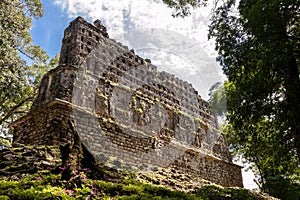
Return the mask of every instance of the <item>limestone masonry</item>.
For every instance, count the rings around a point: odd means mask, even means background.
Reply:
[[[75,132],[79,135],[82,142],[97,160],[106,163],[113,163],[115,167],[123,169],[155,170],[156,167],[162,167],[169,168],[196,176],[224,186],[236,186],[243,187],[240,166],[233,164],[229,154],[225,136],[218,129],[215,118],[210,114],[209,104],[200,97],[191,85],[165,72],[158,72],[155,66],[148,60],[135,55],[134,51],[110,38],[100,21],[96,20],[93,25],[78,16],[65,31],[61,50],[59,66],[46,74],[43,78],[39,89],[39,93],[30,111],[27,115],[11,124],[14,130],[14,143],[33,144],[63,145],[68,143],[72,145]]]

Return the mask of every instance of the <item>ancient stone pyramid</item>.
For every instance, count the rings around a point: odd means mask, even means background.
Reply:
[[[43,78],[39,89],[39,93],[29,113],[25,116],[11,124],[14,129],[14,143],[33,144],[63,145],[68,143],[72,146],[74,139],[74,131],[78,134],[82,142],[95,158],[104,163],[109,160],[115,159],[115,167],[126,169],[131,167],[142,170],[152,170],[156,167],[164,167],[171,168],[226,186],[243,186],[240,166],[233,164],[229,154],[225,136],[218,129],[214,118],[210,113],[210,105],[199,96],[191,84],[185,82],[166,72],[158,72],[154,65],[140,57],[123,45],[109,38],[105,28],[98,19],[93,25],[78,16],[65,31],[61,49],[59,66],[46,74]]]

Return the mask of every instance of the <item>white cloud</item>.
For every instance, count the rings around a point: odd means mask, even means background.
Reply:
[[[163,70],[171,73],[175,66],[183,68],[177,71],[185,71],[185,80],[193,84],[196,89],[204,99],[208,99],[208,90],[212,84],[218,81],[222,81],[226,78],[221,74],[221,69],[215,61],[212,41],[208,41],[207,39],[210,8],[200,8],[192,11],[192,15],[184,18],[173,18],[171,15],[173,11],[160,1],[141,0],[137,1],[129,0],[120,1],[112,0],[104,0],[100,1],[90,0],[55,0],[55,3],[67,12],[70,18],[74,18],[80,15],[92,21],[99,18],[106,26],[110,37],[115,39],[129,46],[129,48],[139,49],[137,53],[151,59],[154,64],[157,65],[159,70]],[[158,55],[154,53],[155,49],[159,49],[169,54],[169,61],[169,65],[161,65],[166,63]],[[191,65],[183,65],[176,62],[182,58]],[[155,30],[155,37],[159,36],[159,38],[154,38],[149,32]],[[132,35],[140,36],[138,39]],[[181,58],[175,59],[175,55]],[[148,48],[153,48],[150,52]],[[144,53],[143,50],[148,49]],[[161,33],[156,32],[161,31]]]
[[[130,0],[123,0],[122,2],[115,0],[66,0],[54,0],[54,3],[58,5],[67,12],[70,18],[73,18],[79,15],[91,19],[89,20],[101,19],[106,24],[108,29],[111,33],[113,35],[129,29],[150,28],[161,28],[176,31],[189,37],[194,38],[200,41],[207,42],[207,33],[208,17],[210,12],[210,8],[201,8],[193,11],[191,17],[181,18],[174,18],[171,16],[172,10],[160,1],[140,0],[136,1]]]

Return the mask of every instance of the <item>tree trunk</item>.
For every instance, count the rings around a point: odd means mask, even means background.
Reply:
[[[294,144],[297,154],[299,164],[300,162],[300,86],[299,73],[297,63],[295,57],[291,57],[288,61],[286,68],[286,78],[285,83],[288,112],[287,112],[289,124],[291,128],[291,129],[292,136],[294,140]]]

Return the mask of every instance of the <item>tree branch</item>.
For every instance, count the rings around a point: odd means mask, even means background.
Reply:
[[[32,97],[29,97],[19,102],[18,104],[11,108],[9,112],[1,119],[0,120],[0,125],[6,120],[14,114],[16,110],[20,107],[26,102],[33,99],[34,97],[35,96],[30,96]]]
[[[32,60],[34,60],[34,57],[31,56],[25,52],[20,48],[17,48],[20,53],[21,53]]]

